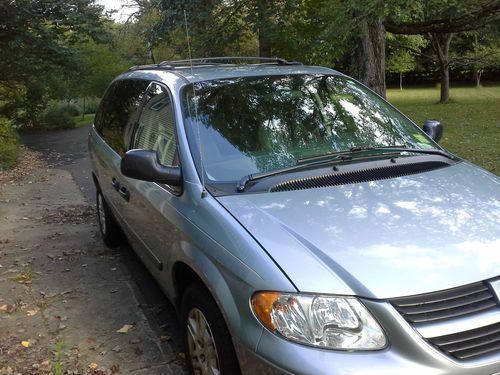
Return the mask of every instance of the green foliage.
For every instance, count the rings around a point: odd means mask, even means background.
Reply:
[[[13,89],[18,91],[13,99],[10,95],[0,96],[1,104],[0,113],[7,115],[19,126],[28,127],[37,126],[50,99],[68,99],[72,97],[72,84],[81,77],[83,65],[76,46],[83,41],[91,39],[103,42],[109,40],[108,35],[103,28],[102,7],[96,4],[96,0],[14,0],[3,3],[0,18],[1,31],[0,36],[0,69],[2,73],[0,77],[1,94]]]
[[[75,100],[74,99],[74,103],[81,109],[80,115],[82,111],[85,114],[94,114],[96,113],[99,106],[100,100],[100,98],[96,97],[82,97]]]
[[[34,76],[39,76],[58,67],[64,66],[72,63],[73,51],[71,46],[86,35],[98,39],[102,37],[101,20],[102,7],[96,5],[95,0],[71,0],[67,1],[55,0],[15,0],[4,2],[0,14],[0,22],[3,31],[0,38],[0,50],[2,57],[0,61],[1,82],[20,82],[25,83]]]
[[[454,36],[449,55],[441,65],[474,70],[478,85],[481,73],[487,67],[500,66],[500,24],[492,22],[497,11],[479,18],[478,9],[491,6],[492,0],[430,0],[424,1],[402,0],[286,0],[132,0],[139,8],[126,24],[115,23],[106,18],[96,0],[4,0],[0,14],[0,70],[0,114],[8,118],[18,127],[29,128],[43,126],[72,126],[71,113],[53,106],[54,101],[67,104],[77,101],[81,111],[92,114],[96,111],[98,101],[111,80],[130,66],[188,57],[184,12],[187,16],[193,57],[214,56],[278,56],[311,64],[330,66],[356,77],[362,77],[365,68],[358,63],[364,61],[360,41],[366,32],[360,25],[365,20],[385,20],[386,24],[409,27],[426,27],[430,30],[460,25],[470,31]],[[394,72],[436,69],[440,62],[437,56],[435,43],[429,43],[429,33],[413,29],[405,33],[418,35],[387,35],[387,71]],[[372,45],[384,42],[371,40]]]
[[[66,354],[65,353],[66,345],[63,338],[60,336],[58,336],[54,345],[52,351],[54,358],[52,362],[51,369],[53,375],[63,375],[64,373],[63,362],[65,358]]]
[[[403,73],[412,71],[416,69],[417,65],[415,54],[417,54],[429,43],[422,35],[396,35],[389,33],[387,33],[386,37],[388,49],[388,57],[386,61],[386,69],[390,72]]]
[[[9,168],[13,167],[17,163],[20,151],[19,140],[16,133],[12,127],[12,123],[3,117],[0,117],[0,170]]]
[[[78,115],[81,113],[79,108],[73,104],[62,104],[55,102],[50,104],[42,115],[39,124],[39,128],[48,129],[55,129],[70,128],[75,127],[75,121],[73,117]]]
[[[96,97],[101,97],[112,79],[127,69],[129,66],[112,45],[106,44],[101,44],[90,40],[83,43],[78,46],[78,52],[81,57],[82,63],[82,73],[74,86],[74,91],[72,98],[77,96]]]

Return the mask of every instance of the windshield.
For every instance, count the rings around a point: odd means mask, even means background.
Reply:
[[[206,81],[187,86],[184,92],[184,113],[190,146],[198,167],[203,162],[205,178],[214,182],[237,181],[246,175],[270,171],[296,165],[298,160],[326,154],[345,151],[355,147],[405,146],[411,148],[434,148],[433,142],[428,138],[412,123],[386,102],[359,84],[349,78],[333,75],[288,75],[249,77]]]

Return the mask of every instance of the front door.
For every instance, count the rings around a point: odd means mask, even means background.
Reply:
[[[162,270],[167,258],[167,253],[177,237],[177,228],[171,221],[177,213],[171,204],[172,200],[178,199],[180,189],[161,184],[127,178],[126,183],[130,192],[129,203],[126,208],[125,219],[130,229],[135,233],[137,242],[135,248],[139,248],[141,258],[155,276]],[[132,138],[131,148],[153,150],[157,152],[160,163],[165,166],[179,165],[177,154],[177,147],[175,127],[175,121],[171,96],[167,88],[154,82],[149,87],[145,96],[141,113]]]

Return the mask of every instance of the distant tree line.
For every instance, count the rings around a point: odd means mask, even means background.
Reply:
[[[188,24],[193,57],[222,56],[277,56],[306,63],[333,67],[358,78],[384,97],[386,88],[386,71],[396,75],[402,89],[405,75],[437,71],[441,85],[441,103],[449,101],[450,69],[469,71],[478,85],[485,69],[500,69],[500,0],[233,0],[128,0],[127,5],[136,10],[125,23],[114,22],[96,0],[0,0],[0,114],[9,118],[19,126],[33,126],[69,115],[77,97],[81,112],[96,110],[88,107],[89,99],[100,97],[112,78],[132,65],[188,57],[185,19]]]
[[[183,36],[184,16],[186,11],[195,55],[199,57],[221,55],[240,55],[257,53],[261,56],[278,56],[300,60],[307,63],[335,66],[358,78],[381,95],[385,95],[385,70],[402,74],[410,71],[426,69],[439,71],[441,87],[441,103],[449,101],[449,71],[455,68],[468,68],[475,72],[478,82],[485,67],[500,66],[500,21],[500,0],[264,0],[131,0],[138,9],[132,21],[147,31],[148,55],[153,61],[187,55],[186,42]]]

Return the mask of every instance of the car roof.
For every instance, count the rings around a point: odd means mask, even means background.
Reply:
[[[342,75],[341,73],[329,68],[317,66],[306,66],[299,63],[282,64],[270,63],[262,63],[260,64],[224,64],[202,65],[173,67],[168,65],[164,66],[160,64],[134,67],[127,72],[118,77],[118,79],[135,78],[149,78],[153,76],[157,79],[163,72],[175,74],[186,83],[193,83],[212,80],[272,75],[319,74],[329,74]]]
[[[250,65],[246,65],[193,67],[192,71],[190,67],[181,68],[176,70],[191,83],[208,80],[258,76],[273,75],[308,74],[331,74],[337,73],[333,70],[328,68],[311,66],[297,65],[288,65],[284,66],[280,65],[262,64],[254,64]]]

